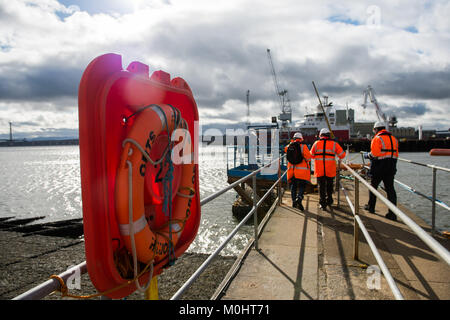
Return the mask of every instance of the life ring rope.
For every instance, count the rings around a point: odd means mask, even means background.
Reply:
[[[52,279],[56,279],[60,284],[60,288],[55,291],[61,291],[61,297],[68,297],[76,299],[90,299],[101,296],[105,296],[127,286],[131,284],[142,276],[147,273],[149,268],[151,269],[151,276],[153,273],[153,260],[147,264],[137,276],[132,279],[130,279],[123,283],[115,287],[108,290],[87,295],[75,295],[69,293],[69,289],[63,279],[58,275],[52,275],[48,278]]]
[[[168,124],[165,114],[163,110],[159,105],[155,104],[151,104],[146,106],[142,107],[127,117],[123,117],[123,123],[126,124],[130,118],[131,118],[137,115],[146,109],[152,108],[156,108],[157,109],[153,109],[158,113],[158,115],[162,122],[166,123],[165,124],[167,128]],[[174,112],[176,116],[175,123],[175,128],[178,125],[181,118],[181,114],[179,110],[171,105],[172,104],[166,104],[170,107],[171,107]]]
[[[150,266],[150,274],[148,283],[143,287],[140,286],[138,275],[137,266],[138,268],[137,257],[135,239],[134,237],[135,233],[135,222],[133,222],[133,190],[132,185],[133,187],[132,180],[132,162],[128,160],[126,161],[128,168],[128,175],[129,185],[128,183],[129,189],[129,207],[128,213],[129,221],[128,228],[129,234],[131,241],[132,254],[133,260],[133,268],[135,283],[136,287],[139,291],[144,292],[149,288],[153,274],[153,269],[154,265],[153,264],[154,258],[149,261]],[[137,232],[140,232],[145,226],[144,226]],[[145,221],[145,216],[143,216],[143,217]]]
[[[127,225],[119,224],[119,228],[121,231],[122,235],[130,236],[131,240],[133,263],[133,268],[135,283],[139,291],[144,292],[147,290],[151,282],[151,277],[148,283],[145,287],[141,287],[138,280],[137,263],[137,256],[134,235],[140,232],[147,224],[144,214],[139,220],[133,222],[133,192],[132,185],[133,187],[132,169],[133,169],[131,161],[127,160],[126,162],[128,167],[129,205],[129,222]],[[177,226],[177,223],[182,224],[181,228],[174,231],[178,233],[182,232],[189,216],[187,213],[184,219],[171,219],[162,225],[158,230],[154,230],[153,232],[161,236],[167,240],[170,246],[174,247],[171,237],[164,234],[163,229],[169,226],[170,230],[173,226]],[[178,190],[177,195],[190,199],[195,196],[195,189],[188,187],[180,187],[179,190],[188,190],[190,195],[183,194]],[[132,140],[142,154],[148,156],[147,152],[135,141],[131,139],[124,139],[127,140]],[[153,271],[153,258],[149,263],[151,266],[151,276]]]
[[[166,127],[167,131],[169,131],[167,118],[164,112],[160,106],[155,104],[152,104],[141,108],[129,116],[123,118],[124,123],[127,123],[130,118],[135,116],[146,109],[151,108],[157,113],[161,121],[163,127]],[[122,143],[123,148],[127,142],[131,143],[136,146],[145,158],[153,165],[157,165],[161,163],[164,159],[167,153],[170,148],[170,138],[168,135],[168,144],[163,154],[159,160],[153,161],[148,154],[142,147],[142,146],[133,139],[129,138],[125,139]],[[181,117],[179,114],[179,110],[175,108],[171,105],[169,105],[177,116],[177,121],[175,121],[175,128],[178,128]]]
[[[60,287],[61,297],[69,297],[79,299],[89,299],[100,296],[105,296],[134,282],[138,291],[145,292],[149,287],[153,277],[154,265],[153,263],[154,259],[150,260],[143,269],[143,270],[138,273],[137,266],[138,268],[136,250],[134,238],[134,234],[138,232],[134,228],[136,224],[139,229],[144,228],[147,223],[144,215],[145,226],[141,220],[141,219],[133,223],[133,217],[132,182],[132,165],[131,161],[127,160],[129,185],[129,225],[119,225],[119,228],[124,235],[129,235],[131,239],[133,262],[133,267],[134,277],[122,284],[106,291],[88,295],[77,295],[69,294],[69,290],[63,279],[57,275],[51,275],[50,278],[56,278],[60,283]],[[149,272],[149,282],[142,288],[139,282],[139,278],[147,272]],[[167,237],[163,234],[160,234],[164,237]],[[134,144],[140,146],[139,144]]]
[[[164,159],[169,149],[167,146],[164,152],[164,153],[159,160],[156,161],[152,160],[148,153],[146,152],[138,142],[133,139],[129,138],[128,138],[123,141],[122,146],[123,147],[127,144],[125,143],[130,143],[137,147],[143,156],[153,165],[158,165],[163,162]]]
[[[185,198],[192,199],[195,195],[195,190],[193,188],[187,187],[180,187],[179,190],[188,190],[190,192],[187,196],[187,194],[182,194],[182,193],[178,191],[177,194],[177,195]]]

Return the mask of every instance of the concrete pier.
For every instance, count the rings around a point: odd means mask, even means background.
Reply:
[[[290,193],[286,192],[283,198],[283,204],[277,208],[266,225],[259,239],[259,250],[250,249],[243,259],[238,272],[226,278],[230,280],[220,298],[227,300],[263,299],[276,300],[388,300],[395,299],[384,277],[377,267],[377,263],[362,233],[360,233],[359,256],[357,260],[353,259],[353,215],[342,194],[337,207],[337,195],[334,196],[334,204],[325,211],[319,209],[317,193],[307,194],[303,202],[305,208],[304,212],[292,207]],[[404,224],[399,220],[395,222],[384,218],[388,208],[378,200],[375,214],[368,213],[362,208],[368,200],[368,191],[363,185],[360,190],[360,216],[405,299],[443,300],[450,299],[450,266],[443,261],[430,249]],[[430,233],[431,229],[426,223],[400,204],[400,209],[408,215],[425,230]],[[434,238],[449,250],[450,240],[435,234]],[[352,200],[354,187],[352,182],[344,182]]]

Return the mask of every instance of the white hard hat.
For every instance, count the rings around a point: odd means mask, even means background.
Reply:
[[[330,134],[330,132],[328,128],[322,128],[320,131],[319,136],[326,135],[326,134]]]
[[[303,137],[301,133],[300,132],[296,132],[293,137],[295,138],[293,139],[303,139]]]
[[[379,128],[383,128],[381,127],[385,128],[386,126],[386,124],[384,122],[378,121],[374,124],[374,128],[373,126],[374,129]]]

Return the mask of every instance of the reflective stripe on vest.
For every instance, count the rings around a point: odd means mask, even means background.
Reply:
[[[398,157],[389,155],[387,156],[382,156],[376,157],[377,160],[388,159],[398,159],[396,158]]]
[[[380,141],[382,146],[381,151],[382,152],[388,152],[392,153],[389,155],[385,155],[377,157],[377,159],[396,158],[398,157],[393,153],[399,152],[398,151],[398,150],[394,148],[394,144],[393,142],[392,135],[386,132],[384,132],[376,136]],[[383,138],[380,136],[388,136],[391,144],[391,149],[389,149],[387,148]]]
[[[309,167],[299,166],[295,166],[294,169],[301,170],[308,170],[309,172]]]

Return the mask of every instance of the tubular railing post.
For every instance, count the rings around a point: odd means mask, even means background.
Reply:
[[[344,165],[347,170],[357,179],[363,184],[379,199],[392,211],[427,245],[437,254],[450,266],[450,252],[442,245],[432,237],[413,221],[409,216],[404,213],[395,205],[382,195],[365,180],[352,169],[345,164]],[[438,167],[434,166],[437,170],[441,169]],[[445,171],[447,171],[444,167]],[[450,172],[449,168],[448,172]]]
[[[279,207],[282,203],[282,199],[281,190],[282,182],[280,181],[277,186],[278,202]],[[278,179],[280,179],[281,175],[281,161],[279,158],[278,165]]]
[[[355,219],[367,242],[375,258],[378,263],[381,270],[385,276],[386,280],[394,295],[397,300],[402,300],[404,299],[399,290],[389,270],[383,260],[369,233],[367,231],[359,216],[355,215]],[[352,214],[355,214],[355,209],[344,187],[342,187],[343,194],[347,202],[350,207]]]
[[[359,180],[355,178],[355,190],[354,197],[355,202],[354,206],[355,210],[354,225],[354,243],[353,258],[354,260],[358,260],[359,256],[359,228],[356,217],[359,215]]]
[[[435,233],[435,222],[436,204],[436,168],[432,168],[433,172],[432,189],[432,233]]]
[[[256,185],[256,176],[255,174],[252,178],[253,184],[253,202],[254,214],[253,212],[254,218],[254,227],[255,249],[258,250],[259,250],[258,243],[258,218],[257,198]]]

